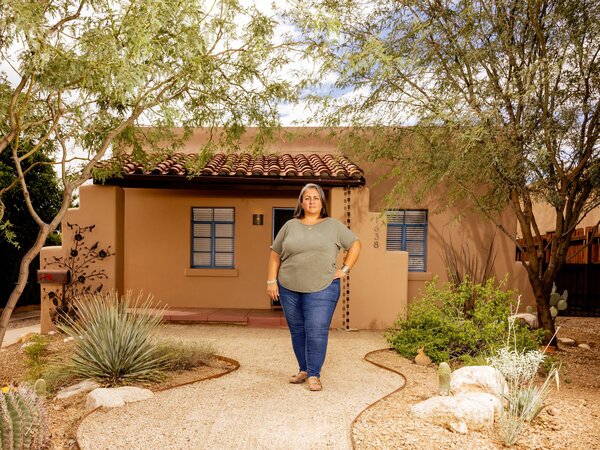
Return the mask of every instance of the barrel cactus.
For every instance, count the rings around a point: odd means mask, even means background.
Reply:
[[[441,362],[438,368],[439,382],[439,395],[449,395],[450,393],[451,371],[451,367],[445,362]]]
[[[553,286],[550,297],[549,302],[550,308],[550,312],[553,319],[557,316],[560,311],[566,310],[568,306],[567,302],[568,296],[568,292],[569,291],[565,290],[562,295],[557,292],[556,284],[553,284]]]
[[[23,387],[15,388],[11,387],[7,392],[0,394],[0,447],[4,450],[40,449],[46,446],[48,439],[48,434],[45,422],[44,411],[41,401],[34,391],[28,388]]]

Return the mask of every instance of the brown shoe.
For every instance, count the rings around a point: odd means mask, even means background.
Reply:
[[[300,371],[299,373],[290,377],[290,383],[295,384],[300,384],[306,381],[308,377],[308,373],[304,371]]]
[[[319,378],[314,376],[312,376],[308,378],[308,386],[310,391],[320,391],[322,390],[322,386],[321,382]]]

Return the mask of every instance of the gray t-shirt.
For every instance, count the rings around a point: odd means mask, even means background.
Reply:
[[[349,249],[358,237],[339,221],[332,218],[326,218],[320,222],[311,226],[302,224],[299,219],[292,219],[285,223],[274,240],[271,249],[280,255],[281,261],[278,277],[280,284],[287,289],[298,292],[306,293],[317,292],[326,288],[332,281],[336,271],[336,264],[337,256],[341,248]]]

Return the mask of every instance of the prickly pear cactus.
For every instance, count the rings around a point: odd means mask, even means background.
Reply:
[[[41,401],[31,389],[20,387],[18,388],[11,388],[5,393],[0,394],[0,445],[3,450],[40,449],[46,445],[48,437],[44,416],[43,406]]]
[[[450,393],[451,369],[449,365],[445,362],[441,362],[438,368],[439,382],[439,395],[449,395]]]
[[[557,316],[559,312],[567,309],[568,307],[567,298],[568,300],[568,292],[566,289],[561,296],[557,291],[556,285],[553,282],[553,285],[549,301],[550,311],[551,315],[553,319]]]

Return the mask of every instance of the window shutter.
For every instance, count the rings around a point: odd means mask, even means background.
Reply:
[[[192,256],[191,261],[192,267],[219,268],[232,268],[234,265],[234,236],[235,214],[234,208],[214,208],[194,207],[192,211]]]
[[[427,210],[390,210],[386,212],[387,217],[386,246],[386,251],[407,251],[409,254],[409,271],[426,271],[426,254],[427,214]]]

